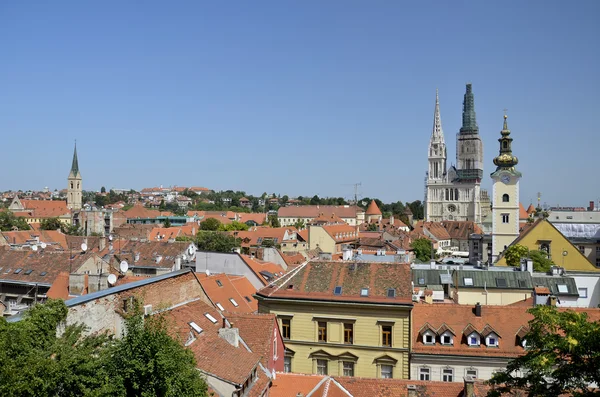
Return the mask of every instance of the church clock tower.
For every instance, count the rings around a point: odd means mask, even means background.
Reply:
[[[71,170],[68,177],[67,198],[67,208],[74,210],[80,210],[82,207],[82,179],[81,175],[79,171],[76,144],[75,145],[74,153],[73,157]]]
[[[510,136],[510,131],[507,125],[507,117],[505,114],[503,128],[501,132],[499,155],[493,159],[494,163],[497,167],[496,171],[490,175],[493,180],[492,231],[492,262],[496,262],[499,255],[519,236],[519,182],[522,175],[515,167],[518,162],[518,158],[512,154],[511,144],[513,139]]]

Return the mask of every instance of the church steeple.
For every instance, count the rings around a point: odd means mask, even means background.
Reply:
[[[474,102],[474,96],[472,90],[472,84],[467,82],[466,87],[466,92],[464,95],[463,107],[462,120],[462,126],[460,129],[460,134],[467,133],[478,133],[478,128],[476,120],[476,116]]]
[[[79,173],[78,159],[77,155],[77,151],[76,142],[75,143],[74,152],[72,161],[72,165],[70,173],[71,174],[76,177]]]
[[[496,172],[502,170],[507,170],[514,171],[514,167],[518,164],[518,158],[512,154],[512,149],[511,147],[513,139],[510,136],[510,131],[507,125],[507,116],[505,113],[504,118],[503,128],[501,132],[501,138],[498,139],[500,146],[499,155],[494,158],[493,162],[497,167]]]
[[[431,139],[432,141],[436,141],[440,143],[444,143],[444,136],[442,128],[440,112],[439,101],[439,93],[437,88],[436,91],[436,100],[434,114],[434,122]]]

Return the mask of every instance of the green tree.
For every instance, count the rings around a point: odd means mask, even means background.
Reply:
[[[50,218],[42,219],[40,223],[40,229],[43,230],[62,230],[63,226],[63,224],[59,219],[58,217],[52,217],[54,218]]]
[[[305,224],[304,220],[300,219],[299,219],[294,223],[294,227],[299,230],[304,229],[306,225]]]
[[[222,223],[217,219],[215,218],[208,218],[200,222],[200,230],[209,231],[217,231]]]
[[[82,229],[80,228],[76,225],[70,225],[62,224],[61,226],[61,230],[64,234],[71,235],[80,236],[84,234]],[[94,235],[94,233],[91,234]]]
[[[375,223],[369,223],[367,227],[367,231],[378,231],[378,225]]]
[[[274,228],[278,228],[281,227],[280,223],[277,216],[275,215],[269,215],[269,223],[270,227]]]
[[[163,226],[166,228],[170,228],[171,227],[171,223],[168,217],[167,217],[164,222]]]
[[[241,246],[241,239],[232,236],[223,232],[203,231],[202,230],[197,233],[196,240],[196,244],[201,251],[224,252],[232,252],[233,249]]]
[[[533,267],[534,271],[539,272],[548,272],[555,263],[551,260],[549,258],[547,253],[543,251],[538,250],[534,250],[529,252],[529,257],[533,262]]]
[[[420,238],[412,241],[411,246],[417,259],[421,262],[427,262],[431,259],[432,253],[432,242],[428,239],[424,238]]]
[[[275,244],[273,240],[271,239],[266,239],[262,241],[261,246],[261,247],[270,248],[275,247]]]
[[[0,231],[10,231],[15,229],[20,230],[29,230],[30,228],[26,221],[24,217],[17,217],[10,211],[0,211]]]
[[[413,218],[416,220],[419,220],[424,218],[424,209],[423,204],[419,199],[415,201],[407,204],[413,214]]]
[[[598,395],[599,389],[588,389],[591,383],[600,384],[600,321],[589,321],[587,312],[561,311],[552,306],[540,305],[528,310],[534,317],[529,323],[529,330],[524,339],[526,343],[526,353],[510,361],[504,371],[496,373],[489,382],[493,386],[488,396],[510,395],[514,390],[523,391],[529,396],[547,396],[570,395],[577,396]]]
[[[311,198],[310,201],[310,205],[319,205],[321,202],[320,197],[319,199],[318,195],[316,195]]]
[[[231,223],[226,225],[224,224],[220,224],[218,230],[219,231],[245,231],[249,229],[249,227],[247,224],[236,221],[232,221]]]
[[[528,248],[519,244],[515,244],[508,247],[504,252],[504,257],[506,258],[506,262],[508,266],[519,267],[521,259],[527,257],[529,250]]]
[[[196,363],[193,353],[183,347],[181,341],[177,341],[169,336],[169,324],[164,315],[159,314],[144,318],[138,305],[134,315],[126,320],[126,326],[121,339],[117,340],[108,350],[103,363],[110,382],[116,384],[110,391],[116,396],[162,396],[167,397],[174,396],[195,396],[202,397],[207,396],[207,387],[200,372],[196,368]]]
[[[106,188],[103,186],[102,185],[100,192],[102,193],[106,193]]]

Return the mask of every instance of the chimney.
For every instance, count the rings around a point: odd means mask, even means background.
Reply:
[[[473,376],[468,375],[464,377],[464,397],[475,397],[474,387],[475,379]]]
[[[417,394],[417,389],[416,385],[407,385],[407,392],[408,397],[417,397],[418,393]]]
[[[594,211],[595,207],[595,203],[594,201],[590,201],[589,203],[589,207],[588,210],[590,211]]]
[[[220,328],[218,332],[219,336],[226,341],[236,348],[239,347],[239,330],[240,329],[231,327],[232,328]]]
[[[477,317],[481,317],[482,311],[482,307],[478,301],[477,304],[475,306],[475,314]]]

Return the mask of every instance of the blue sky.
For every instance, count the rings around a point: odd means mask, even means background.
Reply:
[[[436,88],[440,89],[441,115],[451,162],[455,159],[455,134],[459,130],[465,82],[473,82],[478,123],[485,147],[485,187],[491,188],[492,158],[497,154],[503,111],[506,107],[522,174],[521,200],[526,205],[541,191],[547,204],[582,205],[600,198],[597,155],[600,142],[597,119],[599,112],[600,2],[596,1],[378,1],[324,0],[220,1],[0,2],[0,126],[4,170],[0,190],[65,188],[74,139],[78,141],[79,162],[86,190],[106,187],[133,188],[155,185],[200,185],[216,189],[234,189],[260,195],[263,191],[294,195],[352,196],[354,182],[362,182],[361,194],[387,201],[422,199],[428,140],[431,132]]]

